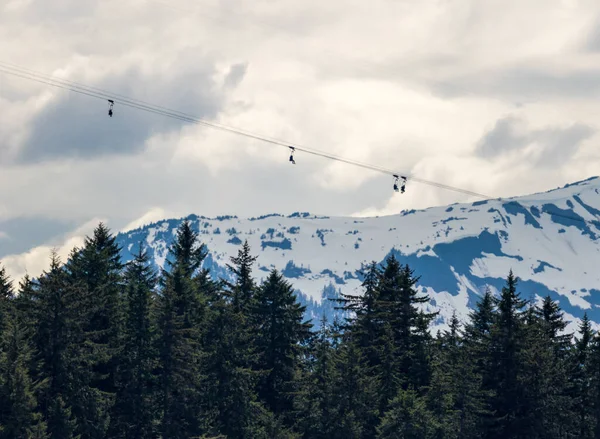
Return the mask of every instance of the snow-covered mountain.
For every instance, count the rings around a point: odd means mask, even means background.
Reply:
[[[259,279],[276,267],[291,281],[309,307],[310,316],[317,320],[324,313],[331,316],[334,307],[325,299],[340,292],[360,294],[361,264],[373,261],[383,261],[392,251],[420,277],[419,287],[433,298],[432,304],[441,311],[436,326],[442,326],[454,310],[463,319],[487,286],[496,294],[503,285],[510,268],[520,278],[519,289],[525,299],[548,295],[557,300],[573,324],[586,312],[594,322],[600,323],[600,179],[596,177],[541,194],[502,200],[493,200],[401,212],[397,215],[369,218],[329,217],[297,212],[287,216],[276,214],[244,219],[233,216],[210,218],[194,215],[187,216],[210,253],[205,263],[215,276],[227,277],[225,265],[246,239],[258,257],[255,276]],[[147,249],[158,267],[164,266],[168,248],[182,219],[169,219],[120,234],[118,240],[123,249],[125,260],[129,260],[140,244]]]

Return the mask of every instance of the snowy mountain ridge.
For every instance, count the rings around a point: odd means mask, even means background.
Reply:
[[[225,265],[238,250],[243,241],[247,240],[258,259],[254,274],[257,279],[264,278],[270,269],[277,268],[291,281],[309,308],[310,316],[318,320],[323,312],[331,316],[334,308],[322,298],[340,293],[361,294],[361,265],[374,260],[380,263],[393,251],[402,263],[408,263],[420,280],[417,286],[432,297],[432,306],[441,312],[435,326],[441,329],[454,310],[463,319],[486,288],[498,294],[510,269],[520,278],[519,290],[524,298],[538,298],[549,295],[559,301],[572,330],[585,311],[595,323],[600,324],[600,178],[595,177],[551,191],[503,200],[491,200],[402,212],[396,215],[367,218],[317,216],[298,212],[287,216],[276,214],[244,219],[233,216],[210,218],[194,215],[187,217],[209,251],[205,264],[215,276],[227,276]],[[182,219],[169,219],[119,234],[118,242],[123,248],[124,259],[129,260],[140,244],[147,249],[158,268],[164,266],[170,244]]]

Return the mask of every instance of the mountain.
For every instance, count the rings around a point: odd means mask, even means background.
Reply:
[[[318,320],[325,313],[330,319],[336,311],[327,297],[335,297],[340,293],[361,294],[361,265],[373,260],[381,262],[392,252],[420,277],[418,288],[432,297],[432,306],[441,312],[434,325],[441,329],[454,311],[463,319],[487,287],[497,295],[510,269],[520,278],[519,290],[524,298],[533,300],[549,295],[559,302],[572,329],[585,312],[595,323],[600,323],[600,179],[596,177],[547,192],[528,196],[406,211],[390,216],[366,218],[321,216],[297,212],[287,216],[276,214],[244,219],[233,216],[210,218],[194,215],[187,216],[210,252],[204,264],[216,277],[227,277],[226,264],[246,239],[258,259],[254,275],[259,279],[276,267],[292,282],[308,309],[308,316]],[[140,244],[148,250],[158,268],[165,265],[167,250],[182,219],[169,219],[119,234],[118,241],[123,248],[124,259],[129,260]]]

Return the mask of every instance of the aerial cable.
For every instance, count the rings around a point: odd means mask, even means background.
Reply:
[[[80,94],[109,101],[109,116],[112,116],[112,109],[115,103],[128,107],[151,113],[176,119],[181,121],[210,127],[268,143],[289,148],[291,152],[290,162],[295,164],[294,154],[297,150],[303,152],[390,175],[394,178],[394,189],[404,193],[408,179],[416,182],[481,198],[490,199],[495,199],[479,193],[407,175],[402,175],[394,171],[375,165],[368,164],[334,155],[328,153],[291,144],[287,142],[251,133],[244,130],[202,120],[188,114],[128,97],[95,87],[88,86],[72,81],[47,75],[28,69],[0,61],[0,72],[74,92]],[[576,217],[556,212],[544,211],[549,215],[592,224],[600,229],[600,220],[588,221],[581,217]],[[510,204],[522,205],[516,201],[506,200]],[[402,179],[402,185],[398,187],[399,179]],[[502,197],[495,200],[503,201]]]
[[[323,152],[256,134],[240,129],[202,120],[181,112],[123,96],[95,87],[91,87],[71,81],[47,75],[0,61],[0,69],[6,73],[32,80],[82,93],[94,97],[101,97],[105,99],[112,99],[120,104],[189,122],[214,128],[240,135],[257,140],[289,148],[313,155],[322,157],[371,170],[387,174],[392,176],[398,174],[396,171]],[[423,179],[405,174],[408,179],[428,185],[486,199],[492,197],[475,192]]]

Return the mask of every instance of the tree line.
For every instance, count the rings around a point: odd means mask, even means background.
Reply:
[[[585,315],[577,334],[565,334],[566,324],[560,307],[547,296],[540,305],[523,300],[517,290],[518,281],[510,272],[499,295],[486,292],[463,325],[454,315],[448,330],[432,335],[429,327],[436,314],[423,311],[430,298],[418,292],[416,274],[392,255],[381,265],[373,263],[364,268],[363,295],[344,295],[335,302],[348,318],[322,323],[317,332],[304,318],[305,308],[299,304],[292,285],[275,269],[258,285],[251,274],[255,258],[246,242],[228,265],[232,281],[213,279],[202,265],[208,252],[187,220],[179,228],[164,269],[157,273],[141,246],[133,260],[123,265],[116,239],[102,223],[63,264],[55,253],[51,256],[49,269],[36,279],[25,277],[16,287],[0,267],[0,438],[55,439],[150,438],[220,438],[341,439],[600,438],[600,340]]]

